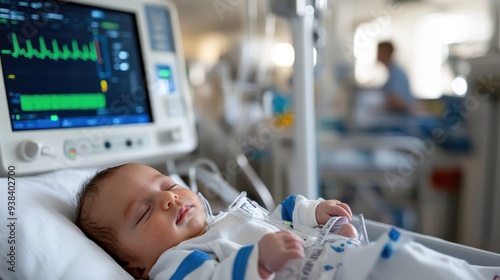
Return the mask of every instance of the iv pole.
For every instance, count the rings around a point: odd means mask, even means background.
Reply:
[[[313,199],[318,197],[318,179],[317,162],[315,108],[313,51],[314,7],[305,0],[271,0],[271,9],[276,14],[288,18],[291,26],[293,39],[293,44],[295,51],[295,59],[293,73],[293,109],[294,117],[292,159],[288,188],[289,194],[301,194],[309,198]]]

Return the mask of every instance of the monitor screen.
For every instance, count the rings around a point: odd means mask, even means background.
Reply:
[[[20,131],[149,123],[153,121],[140,46],[135,13],[59,1],[31,1],[1,0],[0,5],[0,55],[4,83],[11,123],[12,131]]]

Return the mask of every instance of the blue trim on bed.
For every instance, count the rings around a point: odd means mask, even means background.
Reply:
[[[254,246],[252,245],[241,247],[237,254],[234,262],[233,267],[232,279],[235,280],[245,279],[245,275],[249,257]]]
[[[282,220],[293,222],[293,211],[295,207],[295,203],[297,195],[295,194],[296,195],[291,195],[287,197],[284,201],[281,202],[282,210],[281,209],[282,215]]]
[[[181,263],[175,272],[170,279],[173,280],[182,279],[192,272],[193,271],[200,267],[205,261],[213,259],[208,255],[208,254],[198,250],[195,250],[187,256]]]

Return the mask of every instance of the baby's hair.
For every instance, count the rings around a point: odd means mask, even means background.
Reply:
[[[92,215],[91,211],[105,180],[116,174],[116,171],[124,165],[120,165],[118,166],[112,167],[99,171],[93,176],[84,181],[77,196],[76,219],[76,225],[83,231],[86,236],[106,251],[120,265],[123,267],[128,263],[123,259],[128,257],[120,246],[117,237],[117,231],[112,227],[105,225],[94,216]]]

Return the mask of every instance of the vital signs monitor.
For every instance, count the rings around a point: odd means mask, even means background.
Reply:
[[[2,0],[0,4],[0,151],[1,173],[5,174],[9,168],[15,167],[18,174],[38,173],[64,168],[96,166],[117,163],[123,160],[171,157],[188,153],[196,147],[197,139],[180,38],[176,8],[168,1],[152,0],[108,0],[36,1]]]

